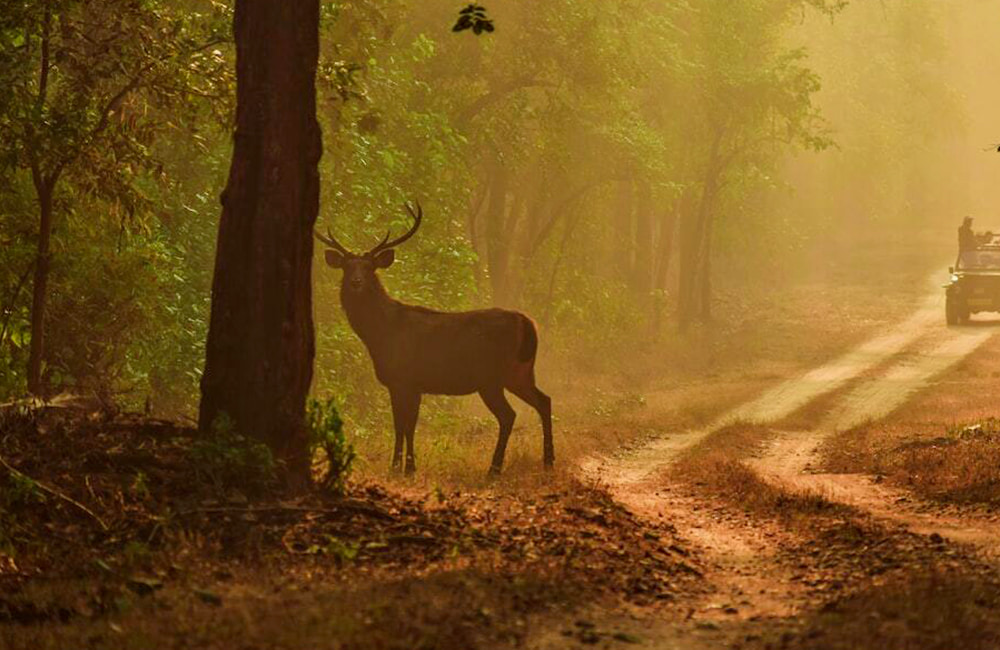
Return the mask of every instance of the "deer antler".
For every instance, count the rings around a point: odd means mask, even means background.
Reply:
[[[413,236],[420,227],[422,220],[422,209],[418,200],[416,203],[416,213],[408,203],[403,205],[413,218],[413,224],[408,232],[397,238],[390,241],[388,239],[390,234],[389,231],[379,244],[367,254],[374,255],[381,251],[395,247],[403,243]]]
[[[315,237],[323,243],[345,255],[350,255],[349,251],[336,240],[328,228],[326,237],[317,230],[314,230]]]

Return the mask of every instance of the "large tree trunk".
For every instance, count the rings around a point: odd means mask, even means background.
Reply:
[[[311,383],[314,346],[311,296],[312,234],[319,207],[320,130],[316,117],[315,77],[318,55],[319,0],[276,2],[265,0],[236,0],[234,27],[237,55],[237,121],[233,156],[222,209],[213,284],[212,303],[199,421],[202,432],[209,432],[221,413],[229,417],[238,432],[265,442],[285,465],[290,483],[301,484],[309,480],[308,442],[304,422],[305,399]]]
[[[44,395],[45,389],[42,374],[42,369],[45,353],[45,317],[47,298],[47,288],[50,265],[50,245],[52,229],[52,205],[53,189],[51,184],[39,177],[35,180],[36,193],[38,198],[40,219],[34,274],[31,320],[31,332],[27,378],[28,391],[34,395]]]

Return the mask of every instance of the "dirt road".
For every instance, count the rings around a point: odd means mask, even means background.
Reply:
[[[760,466],[771,473],[786,475],[798,473],[808,465],[811,450],[829,434],[849,429],[864,422],[885,417],[939,375],[972,352],[1000,330],[1000,324],[988,323],[966,328],[947,328],[943,319],[943,294],[936,288],[912,315],[888,331],[869,340],[829,362],[768,389],[759,397],[728,412],[703,429],[681,432],[666,432],[646,445],[616,458],[590,458],[581,463],[583,474],[620,490],[645,481],[667,466],[681,454],[727,426],[740,422],[762,424],[778,422],[815,401],[864,378],[838,402],[832,413],[810,431],[791,433],[781,439]]]
[[[704,574],[715,589],[713,597],[692,607],[688,617],[696,627],[649,631],[662,647],[708,647],[730,641],[765,621],[789,621],[807,606],[810,592],[799,578],[800,570],[780,557],[784,548],[793,548],[803,542],[795,532],[752,517],[741,516],[673,486],[663,473],[687,451],[734,423],[777,424],[823,399],[824,412],[796,430],[780,432],[761,456],[751,459],[749,464],[765,481],[815,492],[832,501],[846,504],[898,530],[975,545],[980,551],[1000,555],[1000,527],[996,520],[951,514],[922,505],[909,495],[879,484],[870,476],[816,473],[817,448],[828,436],[889,415],[1000,331],[1000,323],[981,323],[957,329],[945,326],[942,291],[936,287],[907,319],[831,361],[767,389],[759,397],[728,412],[704,429],[665,433],[644,446],[614,458],[591,458],[582,463],[583,475],[607,485],[616,498],[643,516],[668,519],[701,552]]]

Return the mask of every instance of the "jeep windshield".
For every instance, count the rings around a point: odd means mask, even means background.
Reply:
[[[957,270],[964,271],[995,271],[1000,272],[1000,250],[978,250],[976,251],[967,251],[960,253],[957,265]]]

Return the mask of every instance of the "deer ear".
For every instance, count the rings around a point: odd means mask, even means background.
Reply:
[[[338,251],[330,249],[325,250],[325,258],[328,265],[334,268],[343,268],[344,264],[344,256]]]
[[[375,267],[382,269],[387,268],[394,262],[394,249],[388,249],[378,253],[374,258]]]

